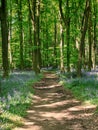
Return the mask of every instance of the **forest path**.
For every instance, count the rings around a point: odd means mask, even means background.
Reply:
[[[32,104],[30,108],[27,112],[28,113],[24,121],[24,126],[20,128],[15,128],[15,130],[98,130],[98,117],[94,115],[94,114],[96,107],[97,106],[91,105],[87,105],[89,104],[84,105],[79,101],[74,98],[70,91],[64,89],[58,82],[58,76],[53,73],[49,72],[44,74],[44,78],[39,82],[34,85],[35,93],[32,100]]]

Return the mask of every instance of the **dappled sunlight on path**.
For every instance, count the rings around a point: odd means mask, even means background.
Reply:
[[[79,101],[76,100],[68,90],[64,90],[62,86],[58,83],[58,79],[56,75],[51,73],[49,74],[45,74],[45,78],[34,86],[35,91],[35,95],[33,96],[31,108],[26,112],[28,113],[24,121],[24,126],[21,128],[17,128],[14,130],[98,130],[98,126],[95,128],[94,124],[92,124],[93,114],[95,110],[96,106],[94,105],[87,105],[83,104]]]

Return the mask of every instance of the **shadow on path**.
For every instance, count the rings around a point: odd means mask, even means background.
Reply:
[[[55,74],[51,73],[46,73],[44,79],[38,83],[34,86],[35,91],[35,95],[33,96],[31,108],[27,111],[28,114],[26,118],[25,117],[24,126],[21,128],[17,128],[14,130],[98,130],[98,125],[95,125],[98,120],[94,121],[94,117],[95,118],[93,114],[95,110],[96,106],[92,105],[82,105],[80,101],[76,100],[68,90],[64,90],[62,86],[58,83],[58,78]]]

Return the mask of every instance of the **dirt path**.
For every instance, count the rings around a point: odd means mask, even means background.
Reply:
[[[95,110],[96,106],[92,105],[84,105],[80,102],[75,99],[69,91],[65,91],[62,86],[58,84],[58,79],[56,75],[52,73],[46,73],[45,76],[45,78],[34,86],[35,90],[35,94],[32,101],[33,101],[32,104],[31,109],[28,110],[28,115],[25,120],[24,122],[24,126],[21,128],[17,128],[14,130],[98,130],[98,117],[93,114]]]

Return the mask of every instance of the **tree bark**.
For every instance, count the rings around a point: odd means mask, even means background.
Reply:
[[[97,27],[97,1],[95,0],[94,1],[93,7],[94,5],[93,9],[94,7],[94,27],[93,25],[94,31],[94,39],[92,47],[92,66],[95,71],[96,67],[96,51],[97,37],[97,33],[96,35],[97,29],[96,31]]]
[[[17,10],[18,17],[19,29],[19,33],[20,47],[20,69],[23,70],[24,66],[24,60],[23,56],[24,58],[23,53],[23,29],[22,20],[23,22],[22,13],[22,1],[20,0],[15,1],[17,2],[18,9]]]
[[[59,0],[59,6],[60,14],[65,26],[66,30],[66,39],[67,51],[66,49],[67,53],[67,57],[66,55],[67,59],[67,72],[70,72],[70,21],[69,12],[70,14],[69,7],[69,1],[67,0],[66,3],[66,15],[65,17],[62,9],[62,0]]]
[[[79,50],[78,61],[77,74],[78,77],[81,77],[81,73],[82,65],[83,61],[82,63],[83,57],[83,55],[85,43],[85,37],[88,26],[89,10],[89,0],[86,0],[86,3],[83,17],[82,19],[81,32],[80,46]]]
[[[7,4],[6,0],[1,0],[1,27],[2,41],[2,54],[3,68],[3,77],[7,77],[9,74],[9,68],[8,53],[8,33],[7,18]]]
[[[67,18],[66,23],[66,37],[67,51],[67,72],[70,72],[70,21],[69,12],[70,14],[69,9],[69,0],[67,0],[67,4],[66,9],[67,13],[66,11],[66,20]]]
[[[30,1],[28,0],[28,6],[29,12],[28,17],[28,21],[29,31],[28,29],[29,33],[29,40],[28,38],[29,46],[29,56],[32,60],[32,65],[33,63],[33,57],[32,59],[33,55],[33,49],[31,48],[33,45],[33,41],[32,37],[33,39],[32,34],[33,34],[32,31],[32,22],[31,24],[32,20],[32,15],[30,5]]]
[[[88,27],[88,36],[89,40],[88,38],[89,44],[89,60],[88,67],[89,71],[91,71],[92,65],[92,50],[93,38],[93,34],[92,21],[92,11],[91,0],[89,0],[89,14]]]
[[[40,66],[41,59],[39,58],[41,58],[40,47],[40,29],[39,25],[40,13],[40,0],[33,0],[32,3],[32,11],[33,15],[32,13],[33,17],[32,16],[33,20],[32,18],[33,22],[34,32],[34,42],[33,57],[33,68],[36,74],[40,73],[40,68],[41,64]]]
[[[64,57],[63,53],[64,41],[64,37],[63,30],[62,21],[61,19],[60,28],[60,70],[63,74],[64,70]]]
[[[11,72],[13,68],[13,65],[12,60],[13,62],[12,55],[12,50],[11,46],[12,32],[12,1],[10,0],[10,6],[9,11],[9,15],[8,28],[8,45],[9,59],[9,65]]]
[[[57,68],[57,48],[56,50],[57,46],[57,24],[56,19],[55,17],[54,24],[54,62],[53,67],[56,68]]]

